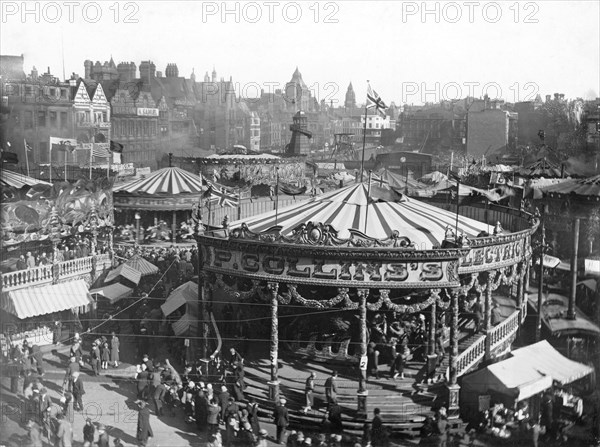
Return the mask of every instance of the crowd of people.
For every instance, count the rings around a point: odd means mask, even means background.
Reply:
[[[179,227],[176,232],[176,241],[173,241],[172,234],[172,227],[166,221],[162,220],[156,221],[155,225],[149,225],[144,228],[140,224],[139,231],[136,225],[130,224],[120,225],[115,228],[115,240],[141,243],[160,242],[193,241],[194,229],[194,224],[191,218],[179,223]]]

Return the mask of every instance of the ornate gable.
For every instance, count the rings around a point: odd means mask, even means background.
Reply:
[[[82,105],[89,106],[91,102],[90,98],[89,96],[85,85],[84,82],[80,82],[77,92],[74,98],[74,105]]]

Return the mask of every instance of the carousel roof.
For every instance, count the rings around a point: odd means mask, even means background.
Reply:
[[[39,184],[46,185],[51,185],[51,183],[33,178],[19,173],[3,169],[0,172],[0,180],[3,184],[19,189],[25,186],[31,186]]]
[[[251,231],[260,232],[277,225],[282,226],[281,233],[289,236],[297,226],[310,222],[328,224],[334,227],[342,239],[350,236],[349,229],[358,230],[370,237],[380,239],[388,238],[396,229],[400,236],[408,237],[419,249],[430,249],[434,246],[439,246],[446,236],[446,228],[450,227],[453,231],[456,223],[456,214],[428,204],[403,196],[396,202],[380,200],[369,193],[367,184],[359,183],[324,194],[320,196],[296,203],[290,206],[246,219],[231,223],[230,229],[245,223]],[[458,228],[469,237],[476,237],[480,232],[491,230],[487,224],[461,216],[459,216]]]
[[[202,184],[202,178],[178,167],[167,167],[154,172],[145,178],[134,180],[130,182],[115,186],[112,192],[121,192],[133,194],[158,194],[173,195],[185,193],[200,193],[206,189]]]
[[[524,168],[519,169],[519,173],[525,177],[536,178],[542,177],[547,178],[558,178],[567,177],[571,175],[565,170],[561,166],[551,162],[545,158],[539,160]]]
[[[583,196],[593,196],[600,197],[600,174],[592,177],[584,179],[574,180],[567,181],[552,185],[542,188],[542,191],[546,193],[557,194],[571,194]]]

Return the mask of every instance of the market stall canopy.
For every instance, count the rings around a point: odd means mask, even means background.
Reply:
[[[518,402],[540,393],[552,387],[552,377],[543,373],[528,365],[524,367],[520,358],[509,358],[486,367],[465,377],[462,382],[462,388],[461,392],[466,393],[471,392],[482,395],[494,393],[502,394],[508,396]]]
[[[33,178],[19,173],[3,169],[0,169],[0,182],[5,185],[13,187],[17,189],[27,186],[33,186],[38,184],[51,186],[51,183]]]
[[[251,161],[252,160],[254,161],[262,159],[265,160],[277,160],[281,158],[271,154],[224,154],[220,155],[218,154],[214,154],[204,158],[206,159],[215,160],[237,160],[235,159]]]
[[[165,303],[161,305],[161,309],[164,315],[168,316],[184,305],[188,304],[188,309],[197,309],[198,301],[198,286],[196,283],[189,281],[176,289],[170,294]]]
[[[32,287],[26,289],[11,291],[6,294],[2,297],[2,309],[16,316],[21,319],[58,312],[65,310],[78,308],[83,306],[87,307],[91,302],[90,293],[84,280],[80,280],[82,279],[63,283],[36,288]]]
[[[435,246],[439,246],[445,238],[447,228],[455,228],[457,214],[404,196],[400,202],[394,202],[377,200],[368,194],[368,185],[360,183],[326,193],[320,196],[295,203],[290,206],[231,223],[230,229],[238,227],[245,223],[251,231],[260,232],[276,226],[281,226],[281,234],[290,235],[299,225],[311,222],[328,224],[338,231],[338,237],[347,238],[350,234],[349,229],[357,230],[372,238],[383,239],[387,238],[395,231],[411,240],[418,249],[430,249]],[[488,225],[459,215],[457,228],[473,239],[482,232],[488,231]]]
[[[101,295],[108,299],[111,303],[111,304],[116,302],[122,298],[130,295],[133,289],[124,285],[119,283],[108,285],[103,287],[90,290],[91,295],[97,294]]]
[[[135,180],[119,185],[115,185],[113,192],[117,193],[140,194],[152,195],[159,194],[168,195],[187,194],[199,194],[206,190],[203,186],[201,177],[177,167],[167,167],[154,172],[145,178]]]
[[[596,291],[597,285],[597,283],[595,279],[587,279],[577,283],[577,286],[583,286],[587,288],[592,291]]]
[[[156,274],[159,272],[159,268],[145,259],[141,256],[136,254],[124,263],[132,267],[136,270],[140,272],[142,277],[144,276]]]
[[[512,356],[518,360],[521,368],[529,367],[535,369],[541,373],[550,377],[561,385],[566,385],[582,378],[594,372],[593,368],[578,362],[568,359],[561,354],[545,340],[540,341],[540,342],[512,351]]]
[[[111,281],[116,279],[120,276],[130,281],[136,285],[138,285],[140,281],[142,276],[141,272],[126,263],[119,266],[115,269],[110,272],[106,277],[104,281],[105,284]]]
[[[181,336],[187,332],[191,329],[196,329],[198,326],[198,319],[186,312],[179,320],[172,324],[173,333],[177,336]]]
[[[552,185],[542,188],[543,193],[551,196],[558,195],[574,195],[588,197],[595,197],[600,199],[600,174],[592,177],[584,179],[575,179],[557,184]]]

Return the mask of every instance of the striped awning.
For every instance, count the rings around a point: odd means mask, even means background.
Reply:
[[[540,190],[551,196],[558,195],[569,195],[571,194],[579,196],[592,197],[600,197],[600,174],[592,177],[583,179],[567,181],[545,187]]]
[[[120,265],[115,269],[110,272],[105,278],[104,283],[107,283],[121,276],[126,279],[137,285],[139,284],[142,275],[141,272],[126,263]]]
[[[0,172],[0,180],[3,184],[19,189],[25,186],[31,186],[39,184],[47,185],[51,185],[51,183],[44,181],[32,178],[23,174],[3,169]]]
[[[166,317],[184,305],[188,304],[187,310],[195,310],[197,313],[198,299],[198,286],[196,283],[189,281],[176,289],[170,294],[165,303],[161,305],[161,309]]]
[[[114,187],[113,192],[118,193],[141,194],[158,194],[173,195],[191,193],[200,193],[206,190],[202,185],[202,178],[178,167],[167,167],[154,172],[145,178],[141,179],[137,179]]]
[[[176,336],[180,336],[184,334],[191,329],[196,329],[198,326],[198,318],[186,313],[179,320],[172,324],[173,331]]]
[[[441,244],[445,237],[448,226],[454,231],[456,220],[456,214],[411,198],[404,197],[398,202],[377,201],[368,195],[367,185],[362,183],[336,190],[317,197],[296,203],[290,206],[232,223],[229,228],[235,228],[246,222],[251,231],[260,232],[277,225],[282,226],[281,234],[288,235],[298,226],[309,222],[331,224],[338,232],[338,237],[349,238],[349,229],[358,230],[373,238],[384,239],[390,236],[394,230],[398,230],[400,236],[406,236],[420,249],[430,249]],[[489,229],[487,224],[459,215],[458,229],[472,238]]]
[[[98,294],[103,296],[108,299],[112,304],[123,298],[130,295],[133,289],[124,285],[119,283],[114,284],[108,285],[103,287],[90,290],[91,295]]]
[[[32,287],[26,289],[11,291],[3,295],[2,300],[2,309],[16,316],[21,319],[58,312],[65,310],[89,306],[91,299],[87,286],[84,280],[77,280],[68,282],[36,288]]]
[[[145,259],[139,255],[134,255],[127,261],[125,263],[141,273],[141,276],[153,275],[159,272],[159,268]]]

